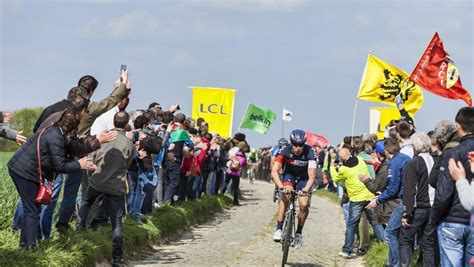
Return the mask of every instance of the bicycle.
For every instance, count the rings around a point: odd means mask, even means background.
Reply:
[[[282,267],[284,267],[287,262],[288,258],[289,248],[293,242],[295,235],[296,231],[295,216],[296,218],[295,200],[298,195],[299,191],[293,190],[289,191],[289,192],[285,189],[279,189],[280,192],[285,193],[291,195],[288,207],[285,213],[285,217],[283,225],[282,234],[282,239],[281,239],[283,255],[282,262]],[[309,196],[312,194],[308,192],[306,195]]]

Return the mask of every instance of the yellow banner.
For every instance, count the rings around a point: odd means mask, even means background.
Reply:
[[[370,107],[370,133],[375,133],[379,139],[383,139],[384,135],[385,127],[389,124],[391,120],[400,120],[400,114],[398,108],[386,107]]]
[[[357,97],[360,99],[373,102],[377,102],[395,106],[395,97],[400,94],[403,101],[403,106],[412,117],[420,109],[423,104],[423,94],[420,88],[415,84],[409,80],[409,75],[402,70],[398,69],[386,62],[385,62],[371,54],[369,55],[361,82],[359,92]]]
[[[231,89],[220,88],[194,87],[193,90],[193,102],[192,117],[196,120],[201,117],[209,124],[209,132],[215,132],[224,137],[232,137],[232,132],[233,114],[235,90]]]

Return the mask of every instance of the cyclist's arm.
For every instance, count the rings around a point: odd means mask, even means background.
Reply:
[[[283,183],[281,182],[280,175],[279,175],[282,169],[282,166],[283,156],[279,155],[280,156],[277,156],[274,162],[271,173],[272,173],[272,178],[276,186],[279,188],[283,187]]]
[[[310,160],[308,163],[308,173],[309,179],[306,186],[303,190],[304,191],[309,193],[314,183],[316,176],[316,172],[317,164],[315,160]]]

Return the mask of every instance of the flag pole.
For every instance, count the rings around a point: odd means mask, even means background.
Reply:
[[[242,118],[240,123],[239,126],[238,130],[239,130],[240,132],[242,123],[248,112],[249,107],[250,103],[248,102],[247,108],[245,112],[243,117]]]
[[[281,115],[283,115],[282,118],[282,136],[281,136],[283,139],[284,135],[284,126],[285,120],[283,118],[284,114]],[[285,109],[285,107],[283,104],[283,107],[282,114]]]
[[[351,138],[351,147],[353,147],[354,132],[355,126],[356,114],[358,103],[358,99],[356,96],[356,100],[354,108],[353,117],[352,125]]]

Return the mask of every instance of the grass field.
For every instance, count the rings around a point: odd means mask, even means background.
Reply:
[[[52,239],[40,242],[37,249],[32,251],[18,250],[19,234],[11,232],[11,225],[14,211],[18,197],[17,191],[8,173],[6,163],[13,153],[0,153],[0,266],[94,266],[97,262],[111,258],[112,244],[110,226],[101,228],[95,231],[89,230],[79,233],[71,231],[63,235],[55,234]],[[157,209],[149,216],[146,224],[138,224],[128,218],[124,220],[124,250],[127,258],[132,258],[146,250],[149,245],[182,229],[207,220],[212,217],[215,213],[231,206],[232,200],[229,196],[204,197],[197,201],[191,201],[175,207],[167,206]]]

